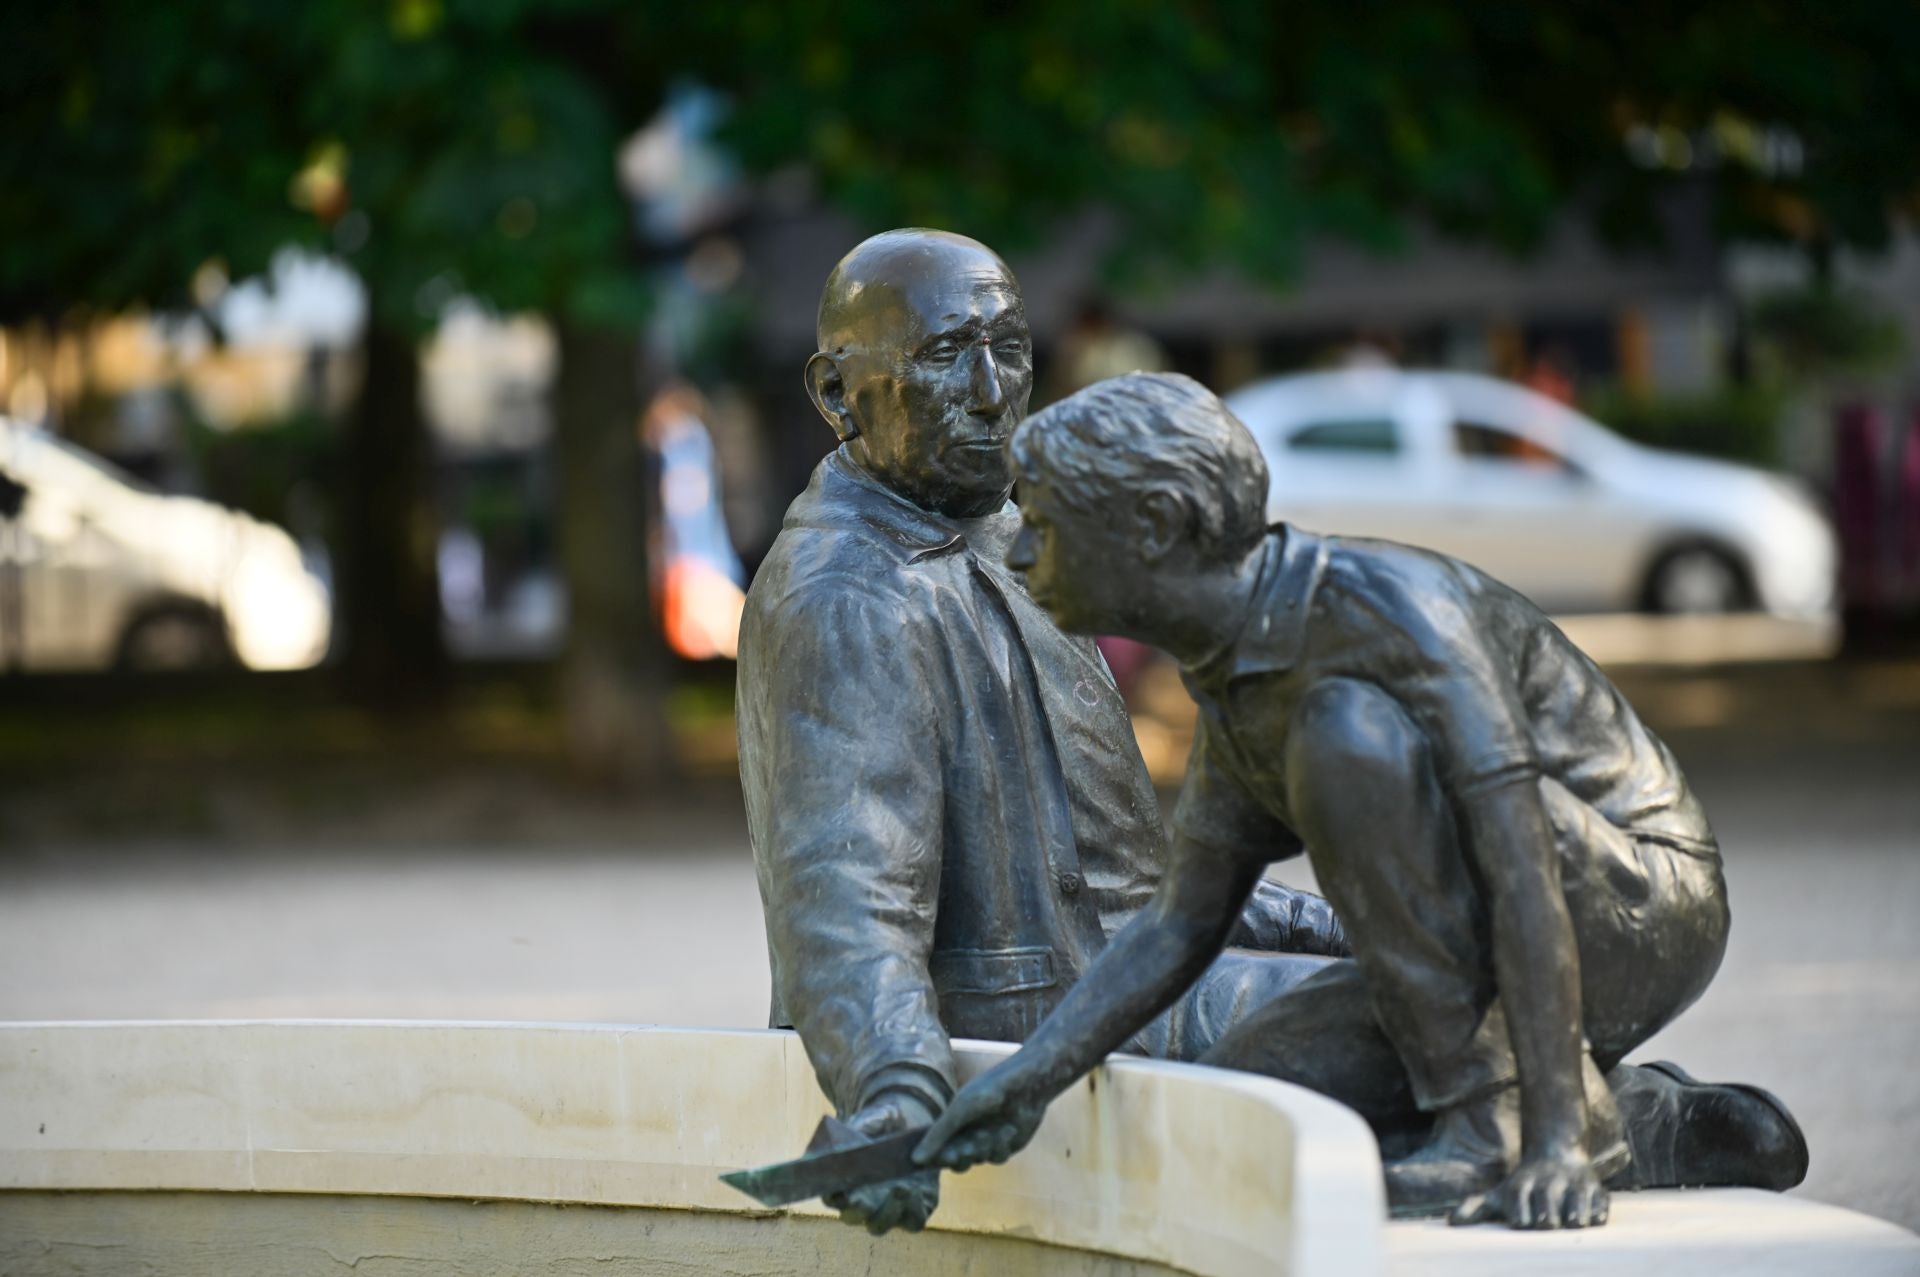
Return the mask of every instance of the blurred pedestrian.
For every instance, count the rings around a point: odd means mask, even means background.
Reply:
[[[692,660],[734,657],[744,599],[744,572],[730,537],[723,511],[716,452],[705,421],[706,404],[696,387],[677,380],[660,389],[642,416],[641,435],[643,445],[658,459],[659,511],[652,555],[654,586],[666,640],[675,653]]]

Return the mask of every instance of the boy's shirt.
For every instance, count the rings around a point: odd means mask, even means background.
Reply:
[[[1223,850],[1268,846],[1277,859],[1300,850],[1286,798],[1285,761],[1294,709],[1305,692],[1324,678],[1346,678],[1373,684],[1394,698],[1428,737],[1441,784],[1457,801],[1521,776],[1548,776],[1624,831],[1695,855],[1718,856],[1707,820],[1671,754],[1588,657],[1527,599],[1463,562],[1412,547],[1360,538],[1323,537],[1279,524],[1266,535],[1263,564],[1245,626],[1232,645],[1183,677],[1200,711],[1193,753],[1173,822],[1176,835]]]

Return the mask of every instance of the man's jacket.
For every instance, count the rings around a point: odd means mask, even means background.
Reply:
[[[740,636],[738,722],[741,770],[774,977],[772,1024],[798,1029],[824,1089],[844,1115],[889,1090],[913,1090],[939,1110],[955,1085],[949,1036],[1023,1041],[1156,887],[1166,847],[1156,799],[1122,701],[1094,644],[1059,631],[1001,559],[1019,521],[1011,507],[976,521],[931,514],[882,486],[838,450],[819,465],[750,589]],[[1275,949],[1285,943],[1299,903],[1282,888],[1263,888],[1248,905],[1234,943]]]

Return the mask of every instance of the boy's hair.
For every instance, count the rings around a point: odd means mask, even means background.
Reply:
[[[1018,477],[1048,482],[1061,503],[1085,515],[1131,509],[1133,497],[1156,488],[1176,494],[1189,509],[1189,529],[1203,557],[1225,560],[1246,552],[1264,532],[1269,473],[1265,460],[1249,431],[1211,391],[1192,379],[1178,374],[1134,372],[1095,383],[1029,417],[1012,435],[1011,456]]]

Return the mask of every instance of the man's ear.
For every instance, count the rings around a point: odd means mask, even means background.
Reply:
[[[1143,561],[1156,564],[1166,557],[1185,537],[1189,524],[1187,504],[1173,493],[1157,489],[1146,492],[1137,498],[1134,511],[1135,533],[1139,541]]]
[[[848,406],[843,378],[833,358],[822,350],[814,354],[806,364],[803,376],[809,397],[843,444],[859,433]]]

